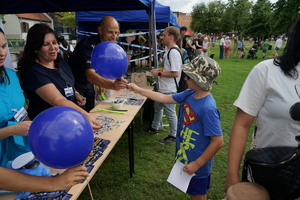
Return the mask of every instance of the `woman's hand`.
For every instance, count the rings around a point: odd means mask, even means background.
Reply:
[[[71,168],[65,171],[65,172],[58,176],[53,178],[53,181],[54,187],[53,191],[59,191],[68,189],[77,184],[82,182],[84,180],[89,176],[89,172],[88,174],[86,167],[82,166],[76,166],[78,167]]]
[[[19,123],[18,123],[14,125],[13,124],[14,131],[14,135],[25,136],[29,135],[28,134],[28,131],[30,126],[32,122],[33,121],[24,121]]]
[[[76,93],[75,94],[78,106],[79,105],[80,106],[84,106],[86,103],[86,98],[81,95],[82,94]]]
[[[86,117],[90,123],[92,127],[94,132],[95,132],[101,128],[102,128],[102,126],[91,114],[87,113]]]

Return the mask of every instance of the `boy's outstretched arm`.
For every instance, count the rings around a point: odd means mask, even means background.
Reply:
[[[212,141],[202,155],[196,159],[197,160],[191,162],[185,166],[184,165],[183,171],[191,175],[195,172],[207,162],[216,154],[223,145],[224,144],[223,137],[224,136],[211,136]]]
[[[167,95],[157,92],[156,92],[141,88],[135,84],[134,83],[130,83],[127,85],[130,90],[140,94],[149,98],[157,102],[163,103],[176,104],[177,102],[173,100],[172,96],[171,95]]]

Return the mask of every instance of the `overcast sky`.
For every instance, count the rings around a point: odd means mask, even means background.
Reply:
[[[186,13],[190,13],[192,11],[192,7],[197,4],[204,2],[207,3],[213,0],[157,0],[159,3],[165,6],[170,6],[172,12],[173,11],[178,11]],[[276,2],[278,0],[269,0],[272,2]],[[223,2],[227,2],[227,0],[223,0]]]

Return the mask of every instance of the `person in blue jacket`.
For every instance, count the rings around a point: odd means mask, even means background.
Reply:
[[[7,42],[3,31],[0,27],[0,106],[0,166],[6,166],[7,162],[14,159],[18,156],[22,154],[30,151],[29,145],[27,139],[28,130],[31,123],[31,121],[23,121],[16,116],[20,115],[26,116],[26,112],[23,108],[25,101],[19,82],[18,78],[16,74],[13,70],[4,67],[4,62],[8,52]]]

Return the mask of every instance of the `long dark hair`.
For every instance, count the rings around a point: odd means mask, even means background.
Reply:
[[[274,64],[282,69],[285,75],[297,79],[299,75],[299,74],[296,68],[295,68],[300,61],[300,16],[298,19],[292,27],[288,35],[288,40],[283,52],[283,54],[276,59],[274,59]]]
[[[3,83],[6,78],[8,82],[8,84],[10,84],[10,80],[8,75],[4,67],[4,65],[0,66],[0,84],[2,84]],[[5,36],[5,35],[4,31],[0,28],[0,32]]]
[[[20,70],[21,68],[21,74],[23,78],[25,74],[34,61],[38,58],[36,53],[35,51],[41,48],[44,43],[44,41],[45,35],[50,33],[54,35],[55,37],[55,33],[48,25],[40,23],[42,24],[36,24],[31,27],[28,32],[26,42],[24,49],[24,53],[18,64],[19,68]],[[57,60],[56,59],[55,64],[57,64]]]

